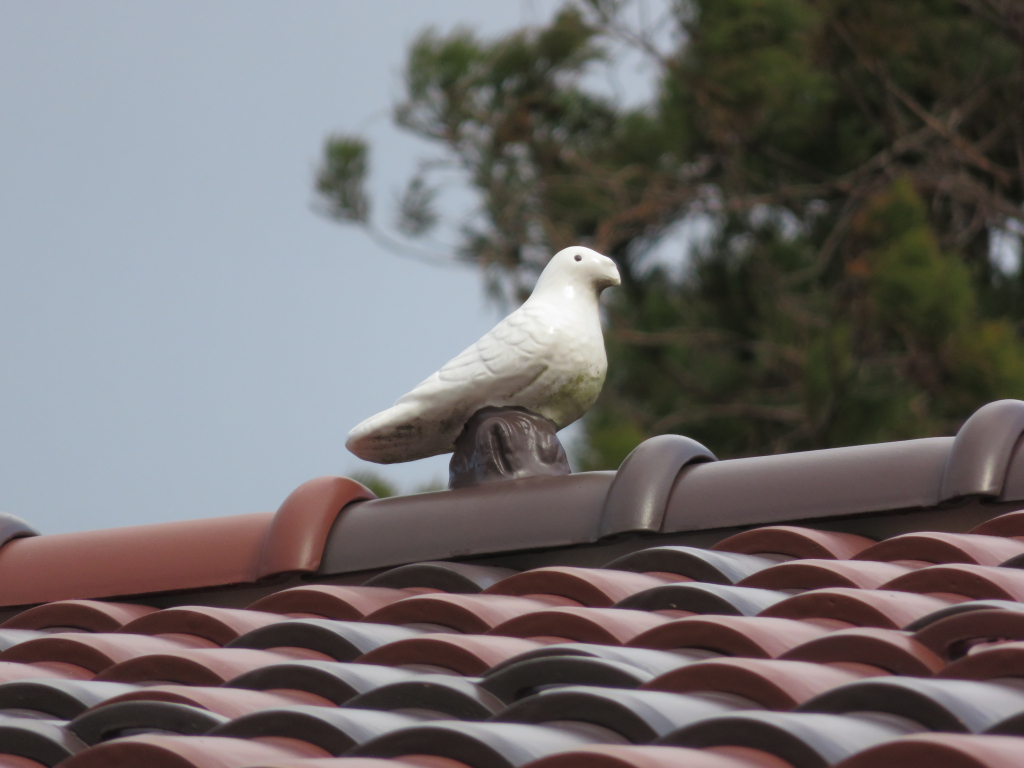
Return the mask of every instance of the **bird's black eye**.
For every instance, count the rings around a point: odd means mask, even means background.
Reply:
[[[575,258],[575,261],[579,262],[582,260],[582,256],[580,254],[576,254],[574,258]]]

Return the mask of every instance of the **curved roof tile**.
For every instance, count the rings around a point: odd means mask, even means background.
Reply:
[[[242,768],[296,758],[329,757],[325,751],[311,745],[294,742],[285,746],[231,738],[170,736],[146,734],[131,736],[91,747],[65,763],[61,768],[109,768],[116,765],[144,765],[150,768]]]
[[[912,571],[905,566],[893,563],[849,560],[813,559],[801,559],[774,565],[751,575],[738,583],[742,586],[774,590],[805,590],[838,587],[873,589]]]
[[[555,754],[530,763],[528,768],[581,768],[585,766],[593,768],[792,768],[785,761],[765,753],[753,750],[737,750],[728,754],[712,751],[671,747],[600,745]]]
[[[877,712],[903,717],[918,723],[928,730],[955,732],[983,732],[1012,716],[1024,714],[1024,691],[1008,687],[980,682],[960,680],[940,680],[891,676],[860,681],[825,692],[802,705],[800,711],[842,714],[856,712]]]
[[[826,588],[806,592],[789,598],[766,609],[761,615],[794,619],[828,619],[841,621],[858,626],[872,626],[884,628],[900,629],[919,618],[948,605],[949,601],[935,597],[904,592],[839,588]]]
[[[338,661],[351,661],[375,649],[397,641],[412,638],[421,634],[421,630],[397,626],[318,619],[293,619],[267,625],[250,631],[227,644],[231,648],[269,649],[286,647],[307,649],[327,656]]]
[[[941,671],[945,665],[942,658],[907,633],[901,631],[868,627],[858,627],[834,631],[795,647],[784,654],[779,658],[827,664],[845,663],[866,664],[899,675],[930,676]]]
[[[634,454],[625,473],[589,473],[376,501],[346,501],[360,487],[338,478],[322,478],[298,488],[276,514],[9,541],[0,553],[0,603],[8,599],[0,631],[0,709],[4,709],[0,763],[34,761],[31,750],[77,734],[77,760],[108,766],[113,755],[152,766],[254,766],[237,746],[258,744],[267,724],[279,753],[259,759],[273,768],[325,768],[336,763],[320,739],[352,738],[360,724],[392,715],[416,715],[363,745],[385,755],[416,746],[418,764],[438,768],[521,765],[534,759],[566,765],[662,768],[737,761],[745,768],[796,768],[856,759],[878,737],[919,750],[928,765],[946,765],[928,751],[939,742],[899,735],[925,726],[1024,736],[1024,585],[1023,514],[1012,509],[1024,495],[1024,450],[1004,451],[1012,429],[988,415],[970,420],[957,439],[941,438],[675,467],[656,439]],[[985,766],[987,738],[962,736],[939,753]],[[27,611],[10,602],[15,591],[26,600],[63,598]],[[959,482],[985,498],[940,497]],[[624,741],[679,740],[688,746],[630,746]],[[609,488],[641,504],[606,504]],[[771,712],[793,706],[829,712]],[[202,734],[236,728],[237,738]],[[663,498],[663,514],[643,499]],[[154,729],[183,735],[146,738]]]
[[[1024,570],[968,564],[948,564],[931,566],[904,574],[883,585],[881,589],[922,593],[950,593],[974,599],[991,599],[1017,601],[1024,601]]]
[[[826,691],[858,680],[864,676],[845,669],[806,662],[740,658],[727,658],[702,661],[687,665],[662,675],[643,685],[644,689],[682,693],[708,692],[734,694],[768,709],[789,710]]]
[[[553,566],[533,569],[507,577],[484,591],[488,594],[517,595],[552,594],[572,599],[587,607],[609,607],[638,592],[665,584],[664,579],[640,573],[562,566]]]
[[[776,525],[756,528],[731,536],[713,546],[713,550],[745,554],[776,554],[799,558],[838,559],[851,559],[860,552],[875,544],[873,540],[854,534],[823,531],[793,526]]]
[[[146,635],[190,635],[203,638],[217,645],[223,645],[255,629],[281,622],[284,618],[276,614],[259,611],[203,606],[184,606],[170,608],[144,615],[126,624],[116,631],[120,633]]]
[[[493,594],[473,595],[428,594],[407,598],[384,607],[366,617],[365,622],[396,625],[426,623],[449,627],[459,632],[481,634],[503,623],[524,615],[538,612],[550,607],[550,603],[534,599]]]
[[[247,609],[285,615],[297,614],[310,615],[336,620],[357,621],[389,604],[409,597],[411,593],[404,590],[381,587],[328,585],[324,584],[308,584],[275,592],[249,605]]]
[[[892,766],[931,765],[945,768],[1016,768],[1020,759],[1020,741],[1011,737],[950,734],[919,734],[901,738],[866,749],[837,764],[836,768],[876,768]]]
[[[141,617],[158,610],[154,607],[124,603],[117,603],[92,600],[63,600],[40,605],[17,614],[0,625],[4,629],[15,629],[38,630],[58,628],[77,629],[90,632],[112,632]]]
[[[710,718],[686,727],[661,739],[658,743],[692,747],[730,746],[751,748],[768,752],[788,762],[795,768],[826,768],[861,750],[922,729],[907,721],[896,718],[887,721],[881,718],[800,713],[746,712]]]
[[[526,639],[494,636],[471,636],[436,634],[425,634],[417,637],[396,641],[380,647],[359,657],[358,662],[368,664],[378,664],[386,666],[429,665],[446,669],[465,675],[480,675],[497,664],[518,654],[536,648],[539,644]]]
[[[642,633],[670,621],[668,617],[645,611],[620,608],[600,608],[564,607],[539,610],[509,620],[492,629],[488,634],[513,637],[532,638],[548,637],[584,643],[619,645],[626,644]]]
[[[633,639],[629,644],[634,647],[658,649],[677,649],[700,648],[727,655],[757,658],[774,658],[801,644],[825,634],[827,630],[810,623],[779,618],[718,616],[695,616],[674,620],[646,632]]]
[[[776,558],[716,551],[685,546],[656,546],[629,553],[606,564],[603,568],[611,570],[623,570],[641,573],[668,573],[706,583],[733,584],[777,563]]]
[[[224,686],[258,691],[277,690],[303,691],[323,698],[338,705],[345,703],[361,694],[387,684],[413,678],[416,673],[399,668],[361,664],[333,662],[295,660],[262,666],[237,676],[226,682]]]
[[[571,720],[595,724],[618,734],[628,741],[637,744],[646,744],[677,729],[701,719],[734,711],[750,703],[725,697],[684,695],[656,690],[632,690],[612,689],[594,686],[566,686],[547,690],[519,700],[494,717],[494,721],[542,724]]]
[[[877,543],[858,553],[854,558],[861,560],[893,561],[898,560],[917,560],[940,564],[951,563],[968,563],[980,565],[998,565],[1011,558],[1024,553],[1024,541],[1002,537],[973,534],[932,531],[902,534]]]

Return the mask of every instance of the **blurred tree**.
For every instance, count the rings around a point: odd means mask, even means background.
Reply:
[[[951,433],[973,409],[992,399],[1024,396],[1024,277],[1004,256],[1020,246],[1024,167],[1024,5],[1016,0],[679,0],[648,25],[631,24],[635,3],[619,0],[570,3],[548,24],[485,42],[467,30],[423,33],[408,53],[405,100],[395,109],[398,124],[439,144],[480,194],[481,209],[465,222],[457,258],[483,266],[491,291],[521,301],[551,253],[573,243],[586,243],[617,260],[624,280],[608,304],[609,380],[588,418],[581,462],[588,468],[615,467],[640,439],[666,431],[691,435],[723,457],[787,451]],[[317,186],[331,216],[372,226],[364,191],[366,145],[354,137],[329,138]],[[641,52],[656,65],[659,81],[654,100],[629,109],[587,87],[587,75],[622,46]],[[431,176],[436,164],[417,172],[401,205],[400,231],[415,238],[427,234],[437,221]],[[682,227],[691,234],[671,264],[663,253]]]
[[[349,474],[350,478],[360,483],[370,490],[379,498],[386,498],[399,495],[398,489],[393,482],[384,476],[374,471],[357,471]]]

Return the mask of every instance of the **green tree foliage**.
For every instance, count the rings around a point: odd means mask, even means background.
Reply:
[[[982,402],[1024,395],[1024,278],[993,266],[992,244],[1020,225],[1024,180],[1024,17],[1018,0],[682,0],[647,28],[628,24],[632,3],[612,0],[569,3],[548,25],[485,41],[466,30],[425,32],[409,50],[405,99],[395,110],[400,125],[439,144],[480,194],[481,210],[465,222],[459,258],[485,267],[492,286],[520,300],[551,253],[573,243],[586,243],[616,259],[624,281],[607,306],[609,377],[603,395],[586,420],[585,467],[615,467],[637,442],[655,433],[676,432],[693,436],[722,456],[761,454],[950,433]],[[586,87],[588,72],[623,45],[645,53],[658,68],[658,89],[651,103],[628,109]],[[328,143],[319,189],[339,219],[365,220],[366,202],[358,183],[348,186]],[[430,185],[419,175],[411,196],[409,234],[422,235],[435,223]],[[678,270],[649,255],[683,224],[697,234],[677,253]],[[668,29],[676,43],[660,46]]]
[[[377,472],[369,471],[358,471],[350,473],[350,477],[363,485],[371,491],[379,498],[386,498],[399,495],[396,485],[390,480]]]

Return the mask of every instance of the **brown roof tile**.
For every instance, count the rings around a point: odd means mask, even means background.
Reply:
[[[944,678],[971,680],[987,680],[1008,677],[1024,677],[1024,642],[1002,642],[992,646],[978,650],[951,663],[937,674]]]
[[[22,612],[5,621],[0,627],[5,628],[38,630],[60,628],[77,629],[90,632],[112,632],[129,623],[158,609],[152,607],[127,603],[116,603],[92,600],[63,600],[40,605]]]
[[[629,553],[606,564],[603,568],[644,573],[672,574],[679,577],[707,583],[733,584],[777,563],[778,558],[722,552],[685,546],[656,546]]]
[[[213,737],[185,737],[148,734],[124,738],[98,745],[65,762],[63,768],[111,768],[115,766],[146,766],[152,768],[244,768],[292,758],[327,757],[328,753],[309,744],[299,743],[286,747],[253,741]]]
[[[824,768],[864,749],[924,729],[904,719],[873,716],[847,716],[805,713],[750,711],[709,718],[679,730],[662,739],[659,743],[693,747],[732,746],[752,748],[768,752],[788,762],[795,768]]]
[[[485,594],[522,595],[548,594],[569,598],[587,607],[609,607],[640,591],[665,584],[665,580],[641,573],[560,566],[553,566],[533,569],[506,578],[485,590]]]
[[[427,665],[449,670],[462,675],[480,675],[497,664],[521,653],[540,647],[539,643],[519,638],[492,636],[475,636],[429,634],[393,642],[362,655],[357,661],[366,664],[378,664],[386,666]]]
[[[95,674],[83,667],[68,664],[53,668],[34,663],[0,662],[0,684],[17,680],[36,678],[81,679],[91,679]]]
[[[1004,736],[989,736],[950,734],[919,734],[894,740],[862,751],[837,764],[836,768],[878,768],[922,766],[941,766],[945,768],[1017,768],[1020,764],[1020,740]]]
[[[166,682],[187,685],[214,686],[219,685],[243,673],[259,667],[288,660],[288,656],[257,650],[233,648],[229,649],[184,649],[140,654],[105,669],[97,678],[116,682],[147,683]],[[131,636],[141,638],[145,636]]]
[[[505,709],[505,703],[496,696],[470,680],[459,676],[446,674],[421,674],[402,680],[386,683],[363,693],[346,702],[345,708],[403,712],[453,719],[481,721],[489,719]]]
[[[389,604],[409,597],[410,593],[404,590],[379,587],[308,584],[275,592],[249,605],[248,609],[286,615],[310,615],[339,620],[357,621]]]
[[[619,473],[592,473],[375,501],[349,481],[324,477],[298,488],[275,514],[52,537],[4,539],[0,517],[0,576],[9,575],[7,622],[0,631],[0,746],[12,759],[45,763],[75,751],[80,764],[181,766],[328,768],[335,752],[404,759],[426,768],[546,766],[817,768],[871,753],[871,743],[908,744],[930,765],[944,765],[935,754],[987,766],[983,736],[940,742],[904,735],[916,729],[982,730],[1024,740],[1024,568],[1024,512],[1024,455],[1014,449],[1024,425],[1024,403],[1004,402],[982,410],[953,437],[692,465],[690,458],[710,458],[684,438],[657,439],[635,451]],[[239,757],[252,745],[278,749],[253,763]],[[109,568],[111,551],[134,547],[122,570]],[[19,604],[52,601],[19,613]],[[909,756],[893,768],[912,768]]]
[[[368,623],[392,624],[407,624],[428,623],[449,627],[459,632],[481,634],[503,623],[521,616],[538,612],[550,607],[550,603],[534,599],[494,594],[470,595],[429,594],[412,597],[387,605],[365,618]]]
[[[182,651],[189,647],[178,640],[138,635],[71,633],[60,633],[35,639],[13,646],[0,654],[0,661],[8,661],[28,663],[53,662],[74,664],[98,673],[124,661],[149,654]]]
[[[148,635],[189,635],[202,638],[218,645],[223,645],[252,630],[286,620],[282,616],[261,611],[202,606],[186,606],[170,608],[144,615],[119,628],[118,633]]]
[[[779,618],[719,616],[693,616],[671,621],[646,632],[633,639],[628,645],[635,647],[657,649],[674,649],[701,648],[728,655],[755,658],[775,658],[801,644],[825,634],[827,630],[810,623]]]
[[[556,754],[530,763],[528,768],[792,768],[785,761],[763,752],[756,754],[754,750],[738,750],[734,753],[721,753],[716,751],[654,746],[634,746],[600,745]]]
[[[1013,537],[1024,537],[1024,511],[1016,511],[994,517],[980,524],[971,529],[968,533],[983,535]]]
[[[639,592],[619,602],[615,607],[665,612],[670,615],[681,612],[701,614],[756,615],[789,596],[785,592],[738,586],[688,582],[663,585]]]
[[[887,562],[873,562],[849,560],[812,559],[808,558],[778,564],[753,574],[738,583],[742,586],[779,590],[803,590],[836,587],[874,589],[912,570],[905,566]]]
[[[779,658],[813,662],[821,664],[853,663],[870,665],[898,675],[929,676],[943,670],[944,662],[937,654],[905,632],[894,630],[869,627],[859,627],[834,631],[795,647]]]
[[[262,649],[288,648],[305,649],[319,653],[339,661],[351,661],[370,651],[393,642],[422,635],[422,629],[377,624],[334,621],[322,619],[294,619],[264,626],[251,631],[229,643],[227,647]]]
[[[298,704],[316,704],[320,706],[333,706],[332,702],[313,694],[298,695],[292,691],[267,692],[231,687],[216,687],[193,685],[162,684],[142,687],[107,699],[103,705],[137,701],[157,701],[184,704],[205,709],[228,718],[233,718],[256,711]]]
[[[1003,537],[974,534],[938,532],[920,532],[900,535],[877,543],[857,554],[855,559],[884,561],[915,560],[937,563],[969,563],[981,565],[998,565],[1011,558],[1024,553],[1024,541]]]
[[[967,564],[949,564],[932,566],[907,573],[883,585],[882,589],[923,593],[950,593],[974,599],[993,599],[1019,601],[1024,600],[1024,571],[1008,568]]]
[[[666,673],[643,685],[644,689],[682,693],[707,692],[735,694],[768,709],[789,710],[832,688],[859,680],[865,676],[842,668],[806,662],[740,658],[726,658],[696,662]]]
[[[306,692],[340,705],[362,694],[387,684],[416,677],[416,673],[404,669],[366,664],[295,660],[263,666],[242,674],[228,681],[224,686],[256,690],[272,690],[294,692]]]
[[[0,768],[46,768],[44,763],[24,757],[8,754],[0,753]]]
[[[766,609],[761,615],[794,619],[832,619],[858,626],[871,626],[896,629],[902,628],[919,618],[948,605],[949,601],[934,597],[903,592],[841,588],[826,588],[806,592],[789,598]]]
[[[668,617],[643,611],[603,608],[566,607],[537,610],[507,621],[491,630],[488,634],[527,638],[557,638],[563,641],[618,645],[626,644],[642,633],[670,621]]]
[[[255,582],[259,578],[294,571],[316,571],[328,530],[342,507],[354,500],[372,498],[372,494],[360,484],[343,478],[317,478],[297,488],[276,513],[261,513],[97,531],[19,538],[5,544],[0,562],[0,605],[13,606],[68,599],[109,597]],[[131,592],[126,592],[125,573],[130,574]]]
[[[873,540],[853,534],[830,532],[792,526],[775,525],[751,529],[725,539],[711,548],[715,550],[744,554],[779,554],[797,558],[840,559],[851,559],[860,552],[875,544]]]
[[[750,701],[724,696],[683,695],[657,690],[627,690],[590,686],[563,686],[542,691],[513,703],[492,719],[497,721],[557,725],[566,721],[589,723],[603,727],[632,743],[643,744],[649,743],[679,728],[701,719],[750,707]]]
[[[997,608],[956,613],[931,623],[916,632],[914,638],[946,660],[958,659],[968,653],[974,644],[992,639],[1011,640],[1024,640],[1024,611],[1001,609]]]
[[[858,681],[823,692],[800,707],[800,711],[842,714],[867,712],[891,715],[908,719],[930,730],[953,732],[985,732],[997,727],[1010,718],[1024,715],[1024,691],[1012,687],[972,681],[889,676]]]

